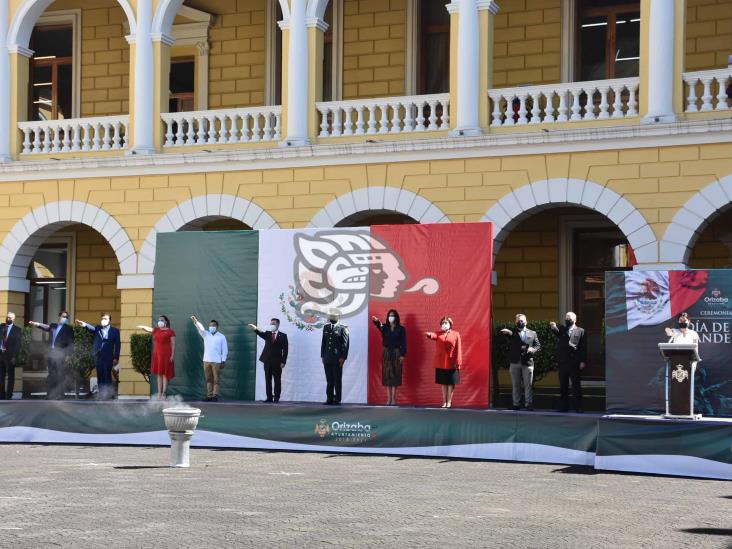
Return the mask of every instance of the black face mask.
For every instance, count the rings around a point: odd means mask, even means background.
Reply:
[[[679,324],[679,328],[688,328],[688,322],[680,322]]]
[[[6,319],[6,324],[10,325],[13,324],[13,320],[9,318]]]
[[[568,328],[573,326],[574,324],[574,320],[568,319],[566,320],[565,321],[565,326]]]
[[[335,325],[338,321],[338,319],[331,318],[330,320],[329,318],[329,321],[330,323]]]
[[[517,328],[521,329],[525,328],[526,324],[526,323],[522,321],[517,321],[516,324]]]

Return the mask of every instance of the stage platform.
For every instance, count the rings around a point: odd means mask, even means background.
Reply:
[[[190,406],[201,408],[203,416],[192,439],[192,447],[205,447],[460,458],[583,465],[599,469],[732,479],[732,420],[671,421],[649,416],[615,416],[486,410],[306,404],[219,403],[189,402]],[[47,443],[168,446],[170,441],[160,411],[175,404],[155,401],[0,401],[0,443]]]

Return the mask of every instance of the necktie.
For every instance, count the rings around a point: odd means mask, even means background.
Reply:
[[[276,341],[276,332],[273,332],[272,335],[272,343],[275,343]]]

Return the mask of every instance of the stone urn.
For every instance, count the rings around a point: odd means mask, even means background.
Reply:
[[[197,408],[185,407],[176,407],[163,409],[163,414],[166,427],[168,429],[171,440],[171,457],[170,466],[180,468],[189,468],[190,441],[201,416],[201,410]]]

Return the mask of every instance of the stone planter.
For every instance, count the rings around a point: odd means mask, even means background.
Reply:
[[[171,439],[171,456],[170,467],[184,468],[189,467],[190,443],[191,438],[200,418],[201,410],[196,408],[181,407],[179,408],[167,408],[163,410],[165,424]]]

